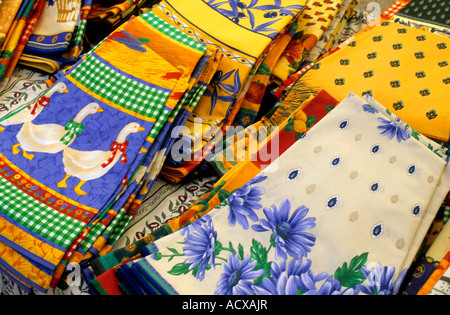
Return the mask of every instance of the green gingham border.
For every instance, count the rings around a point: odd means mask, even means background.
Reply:
[[[116,105],[130,111],[151,119],[156,120],[160,114],[171,93],[170,90],[162,88],[132,79],[113,69],[100,60],[95,54],[90,54],[83,63],[82,63],[68,75],[88,90]]]
[[[106,226],[100,222],[93,226],[92,230],[90,231],[82,242],[78,247],[77,251],[78,251],[83,254],[84,254],[90,249],[97,239],[98,237],[102,235],[102,233],[106,233],[111,231],[113,225],[117,224],[116,222],[122,217],[125,212],[126,211],[122,208],[115,216],[112,221],[110,225]]]
[[[98,237],[103,233],[105,229],[109,232],[111,232],[111,230],[117,223],[113,220],[114,224],[106,226],[99,222],[91,226],[92,228],[82,242],[78,247],[78,251],[82,252],[83,254],[92,247]],[[162,128],[172,111],[167,109],[165,109],[158,118],[148,137],[152,138],[153,142],[154,140]],[[121,209],[119,212],[123,210]],[[120,220],[120,218],[117,219]],[[101,221],[101,219],[98,220]]]
[[[206,89],[208,85],[204,83],[199,82],[190,92],[183,97],[183,106],[181,107],[188,108],[194,108],[201,98]],[[110,235],[108,239],[107,244],[111,245],[117,242],[117,241],[122,235],[132,218],[132,216],[125,215],[122,219],[115,223],[112,230]]]
[[[84,252],[90,249],[96,240],[103,232],[108,234],[112,232],[113,227],[118,224],[117,220],[120,220],[121,215],[117,218],[116,216],[113,220],[110,225],[106,226],[103,224],[99,223],[92,226],[92,230],[90,230],[88,234],[79,247],[80,250]],[[165,109],[158,118],[156,122],[149,135],[150,138],[152,138],[152,142],[155,139],[169,117],[172,111]],[[123,210],[124,209],[120,209],[119,212]],[[106,232],[104,232],[106,228]]]
[[[13,222],[16,222],[33,233],[59,246],[64,249],[68,248],[72,242],[79,234],[85,225],[85,223],[71,218],[64,214],[54,210],[48,207],[44,204],[33,198],[25,194],[2,177],[0,175],[0,211]]]
[[[202,44],[196,40],[190,37],[175,27],[169,24],[151,12],[146,12],[138,17],[149,24],[153,27],[157,29],[165,35],[177,41],[182,44],[199,51],[203,53],[206,51],[206,47]]]
[[[108,245],[111,240],[114,244],[118,240],[132,218],[122,213],[123,207],[109,225],[105,227],[103,224],[98,224],[94,226],[83,241],[79,248],[83,253],[89,250],[95,242],[98,237],[103,234],[108,237]],[[165,109],[156,122],[149,135],[150,138],[155,139],[164,125],[167,119],[175,119],[180,110],[183,108],[187,109],[194,108],[199,101],[206,90],[208,85],[202,82],[199,82],[192,88],[190,92],[185,93],[177,105],[172,111]]]

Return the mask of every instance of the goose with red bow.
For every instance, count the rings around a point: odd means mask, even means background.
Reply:
[[[63,94],[68,93],[68,90],[66,84],[62,82],[59,82],[49,89],[45,94],[40,97],[30,105],[12,116],[4,121],[0,122],[0,132],[4,130],[1,126],[17,125],[32,121],[41,113],[44,108],[50,104],[51,97],[57,92]]]
[[[96,179],[103,176],[119,161],[123,164],[128,162],[126,151],[128,147],[127,137],[131,134],[145,130],[137,123],[129,123],[120,131],[115,141],[113,141],[109,151],[102,151],[98,150],[94,151],[82,151],[67,147],[63,152],[63,163],[66,174],[65,178],[58,183],[57,187],[62,188],[66,188],[67,186],[66,180],[72,176],[76,177],[80,180],[74,189],[74,190],[77,195],[84,196],[88,194],[81,188],[87,181]]]

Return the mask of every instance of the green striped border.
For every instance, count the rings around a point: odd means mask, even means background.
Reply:
[[[0,175],[0,211],[13,222],[16,222],[33,233],[44,238],[49,241],[63,248],[67,248],[78,235],[86,224],[74,219],[49,207],[35,199],[25,194],[2,177]],[[36,235],[30,234],[34,237]]]

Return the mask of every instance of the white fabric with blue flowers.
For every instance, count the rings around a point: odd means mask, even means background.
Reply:
[[[226,203],[215,209],[198,221],[183,229],[155,242],[158,253],[142,258],[176,294],[219,294],[396,294],[399,286],[429,226],[429,219],[435,216],[449,188],[447,158],[437,146],[433,151],[433,144],[410,128],[371,98],[362,99],[351,94],[267,169],[229,197]]]

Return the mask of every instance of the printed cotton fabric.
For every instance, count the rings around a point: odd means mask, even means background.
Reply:
[[[450,295],[450,250],[444,259],[441,263],[439,267],[438,266],[439,271],[434,274],[435,277],[433,282],[430,281],[430,285],[434,286],[428,291],[421,292],[421,295],[425,295],[426,293],[429,295]]]
[[[450,90],[450,79],[448,75],[450,42],[447,38],[391,22],[383,22],[380,26],[376,26],[358,35],[346,46],[329,55],[316,64],[300,79],[313,87],[325,89],[337,99],[341,99],[352,90],[359,95],[369,94],[381,102],[391,111],[420,133],[438,140],[448,141],[450,136],[450,126],[449,122],[450,110],[446,102],[446,96]]]
[[[132,220],[129,224],[117,243],[116,242],[111,250],[118,250],[136,241],[159,228],[172,218],[178,216],[187,210],[190,205],[202,195],[208,192],[212,189],[213,184],[217,181],[217,177],[207,177],[193,180],[188,183],[178,184],[174,184],[159,178],[148,194],[146,200],[141,204]]]
[[[162,78],[169,81],[173,79],[183,83],[173,92],[165,106],[164,110],[156,120],[155,127],[148,136],[146,140],[149,145],[145,149],[146,154],[137,169],[133,173],[129,173],[124,180],[120,191],[108,211],[102,218],[97,220],[83,232],[83,236],[76,240],[77,246],[75,252],[69,251],[66,254],[69,263],[74,264],[98,255],[102,255],[107,252],[121,234],[127,224],[133,216],[136,209],[142,201],[142,196],[151,185],[160,168],[160,160],[164,155],[166,149],[164,141],[170,134],[168,132],[179,112],[187,106],[195,104],[195,96],[192,101],[190,93],[197,89],[190,90],[195,83],[206,64],[204,60],[206,49],[202,44],[190,39],[178,31],[164,23],[154,15],[150,13],[131,20],[121,27],[115,34],[122,32],[126,34],[134,34],[137,38],[141,38],[159,57],[163,57],[172,67],[176,66],[178,71],[166,73]],[[151,108],[156,105],[162,99],[158,94],[143,103],[153,101]],[[173,50],[185,52],[174,56],[169,52]],[[167,36],[160,36],[161,29]],[[97,50],[105,46],[101,45]],[[152,26],[148,29],[147,24]]]
[[[171,114],[156,138],[153,144],[132,180],[134,184],[134,190],[130,197],[135,198],[128,203],[128,209],[121,220],[116,222],[115,227],[110,227],[110,231],[102,234],[96,242],[91,250],[95,255],[98,251],[100,256],[107,254],[122,234],[137,210],[138,208],[147,197],[148,192],[152,187],[163,166],[165,160],[177,137],[177,128],[184,125],[192,110],[205,90],[207,85],[217,66],[217,56],[214,51],[207,48],[204,54],[194,69],[193,73],[190,80],[188,89]]]
[[[53,277],[53,285],[57,284],[64,266],[74,253],[83,254],[96,237],[115,215],[111,207],[131,193],[123,184],[132,177],[168,118],[189,86],[188,81],[197,62],[204,55],[205,47],[149,13],[134,20],[139,24],[138,32],[133,34],[124,29],[114,32],[76,67],[33,102],[14,115],[17,120],[16,124],[7,126],[1,134],[1,167],[2,203],[0,208],[2,225],[0,235],[2,250],[9,254],[2,255],[1,267],[25,286],[45,292],[49,287]],[[154,49],[162,41],[171,41],[179,53],[176,58],[185,58],[184,66],[175,67]],[[124,54],[137,61],[134,65],[122,62]],[[48,144],[43,145],[42,138]]]
[[[85,34],[87,19],[90,13],[92,0],[85,0],[81,2],[73,2],[71,7],[64,13],[55,15],[55,9],[47,8],[45,15],[39,20],[39,24],[35,31],[27,42],[23,52],[20,56],[19,60],[19,64],[51,74],[54,74],[61,69],[72,65],[77,62],[83,50],[83,39]],[[55,34],[53,29],[59,29],[61,33]],[[47,33],[51,31],[50,37]]]
[[[8,85],[0,94],[2,100],[0,104],[0,130],[3,130],[4,126],[13,123],[13,117],[9,120],[4,118],[6,117],[17,108],[24,108],[21,106],[30,100],[38,97],[40,93],[48,89],[50,84],[45,83],[50,77],[41,73],[19,67],[15,69]]]
[[[204,44],[218,47],[224,56],[208,88],[185,125],[190,130],[192,145],[188,156],[192,155],[191,160],[178,167],[165,166],[161,173],[166,179],[178,182],[193,170],[214,147],[213,135],[232,123],[229,118],[236,114],[253,77],[252,70],[257,68],[261,62],[264,53],[293,20],[303,7],[306,1],[278,0],[274,2],[266,0],[255,0],[246,5],[238,4],[231,2],[197,0],[188,2],[181,0],[162,1],[152,10],[155,14]],[[252,45],[247,44],[252,41]]]
[[[306,59],[308,62],[312,62],[316,60],[321,56],[329,51],[336,46],[337,41],[340,34],[340,30],[345,24],[346,18],[351,15],[354,8],[357,4],[357,1],[349,0],[345,0],[340,7],[338,5],[338,9],[336,13],[328,27],[316,44]]]
[[[1,47],[0,66],[0,91],[3,91],[8,84],[11,76],[17,64],[19,58],[22,53],[31,33],[34,28],[37,21],[40,16],[46,0],[40,0],[36,1],[32,0],[26,0],[28,1],[23,1],[9,30],[8,34]]]
[[[392,20],[397,23],[417,28],[421,28],[433,33],[443,36],[450,37],[450,12],[448,0],[441,1],[423,0],[411,0],[408,4],[393,16]]]
[[[89,283],[94,286],[96,291],[100,290],[102,294],[114,290],[114,294],[122,294],[116,285],[105,285],[105,281],[114,281],[115,277],[115,270],[123,263],[141,256],[141,249],[156,239],[150,235],[165,225],[170,219],[179,215],[187,210],[191,204],[204,194],[210,192],[217,177],[208,177],[194,180],[187,183],[175,184],[168,182],[163,179],[158,179],[152,187],[125,230],[111,249],[112,251],[91,261],[89,270],[96,278]]]
[[[432,277],[447,254],[449,245],[450,229],[450,225],[446,224],[442,229],[436,239],[431,246],[426,252],[414,265],[414,270],[410,279],[401,294],[406,295],[417,295],[421,292],[427,294],[431,289],[434,284],[426,283],[433,280]],[[433,281],[436,281],[435,277]]]
[[[264,159],[258,158],[259,152],[255,152],[255,161],[243,160],[233,167],[213,185],[213,189],[196,200],[179,215],[171,219],[163,226],[139,240],[118,249],[119,243],[115,245],[115,250],[105,256],[96,258],[91,264],[96,278],[90,283],[103,293],[116,294],[122,292],[117,288],[115,269],[131,260],[141,257],[143,248],[147,245],[178,230],[184,226],[196,221],[224,201],[229,195],[228,191],[235,191],[259,173],[261,169],[267,167],[271,161],[264,154]],[[337,102],[324,91],[320,91],[317,95],[292,113],[283,123],[272,141],[272,136],[266,141],[262,141],[258,150],[264,151],[267,147],[278,146],[280,155],[304,135],[305,130],[309,129],[326,115]],[[289,111],[287,107],[273,114],[273,121],[282,120]],[[300,92],[293,89],[288,104],[298,108],[294,104]],[[297,124],[296,120],[303,126],[301,130],[294,128]],[[308,119],[309,128],[304,123]],[[295,117],[301,117],[298,121]],[[109,288],[104,287],[108,283]],[[314,94],[306,94],[311,96]]]
[[[65,51],[68,47],[74,32],[76,23],[80,16],[81,0],[63,0],[57,1],[49,0],[44,7],[40,18],[35,27],[30,37],[25,50],[29,52],[52,54]]]
[[[300,69],[303,63],[307,58],[334,18],[342,4],[343,0],[331,0],[323,3],[316,1],[312,1],[308,3],[299,20],[298,29],[291,42],[277,63],[272,73],[272,81],[279,85]]]
[[[0,45],[3,43],[10,29],[14,19],[19,10],[20,7],[23,1],[21,0],[3,0],[0,4]]]
[[[122,266],[118,271],[122,287],[135,294],[396,294],[407,270],[403,266],[410,252],[418,249],[410,247],[426,212],[438,212],[429,206],[434,198],[442,203],[450,183],[440,180],[443,172],[448,171],[446,161],[424,145],[407,131],[412,129],[383,108],[377,107],[377,103],[350,95],[274,163],[228,198],[226,202],[189,226],[146,247],[148,256]],[[434,193],[443,182],[445,195]]]
[[[219,174],[224,175],[240,162],[254,160],[260,149],[265,148],[269,151],[277,148],[282,153],[284,148],[288,147],[301,137],[304,133],[310,129],[338,104],[336,100],[324,90],[319,92],[313,91],[306,92],[301,90],[300,86],[294,86],[287,97],[280,104],[276,106],[275,110],[264,117],[258,122],[232,137],[226,140],[231,143],[225,142],[226,148],[222,151],[215,154],[210,163]],[[267,158],[266,164],[270,164],[271,160]],[[271,144],[272,137],[277,143]]]

